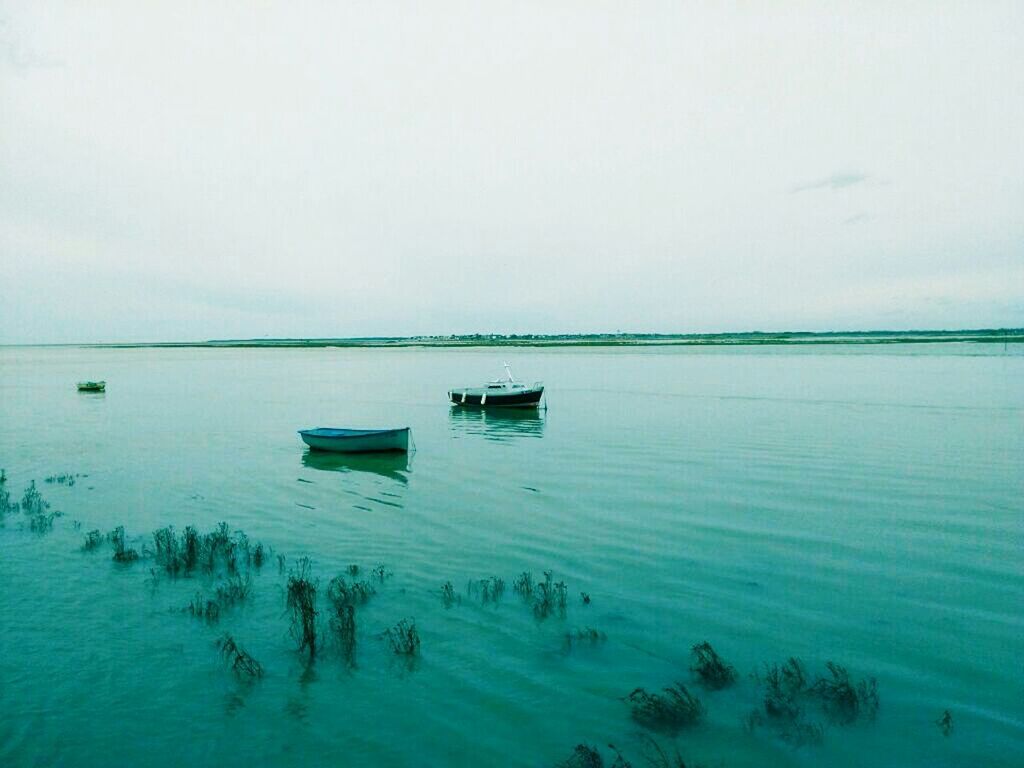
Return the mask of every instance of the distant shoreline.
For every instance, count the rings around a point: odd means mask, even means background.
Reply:
[[[977,330],[939,331],[802,332],[763,332],[696,334],[605,334],[501,335],[482,334],[438,336],[347,338],[213,340],[186,342],[150,342],[43,345],[37,346],[69,346],[95,348],[391,348],[418,347],[454,348],[465,347],[625,347],[670,346],[744,346],[825,344],[830,345],[862,345],[924,343],[1024,343],[1024,329],[981,329]]]

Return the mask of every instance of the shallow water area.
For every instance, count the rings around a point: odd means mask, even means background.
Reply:
[[[58,516],[50,532],[31,531],[22,513],[6,514],[0,534],[0,762],[11,766],[143,764],[555,765],[579,743],[614,744],[638,766],[646,730],[631,719],[626,695],[684,682],[703,699],[707,717],[674,740],[687,761],[734,766],[1015,766],[1024,763],[1024,617],[1024,348],[951,343],[884,347],[561,349],[204,349],[0,348],[0,460],[14,502],[32,479]],[[251,597],[209,626],[183,611],[197,592],[215,588],[213,575],[171,579],[148,557],[131,564],[113,563],[109,544],[82,552],[86,531],[124,525],[130,547],[153,549],[152,531],[167,525],[211,530],[221,521],[274,549],[275,559],[253,575]],[[881,704],[875,721],[833,726],[809,704],[806,715],[827,724],[821,745],[793,748],[764,727],[745,731],[742,721],[765,697],[751,674],[795,655],[817,674],[833,659],[857,678],[876,677]],[[310,665],[294,649],[276,555],[310,558],[321,588],[350,564],[392,572],[358,614],[356,666],[349,670],[330,646]],[[523,379],[546,381],[548,408],[524,413],[460,410],[446,404],[447,389],[498,375],[504,358]],[[295,430],[318,426],[379,427],[411,425],[416,448],[409,456],[336,456],[308,453]],[[522,571],[567,583],[567,610],[540,619],[511,587]],[[714,693],[694,685],[690,647],[707,639],[739,673],[736,685]],[[267,670],[257,682],[241,682],[225,667],[214,641],[228,630]],[[394,655],[380,634],[404,617],[414,618],[423,641],[413,662]],[[468,580],[504,578],[505,594],[495,603],[466,592]],[[587,627],[605,633],[604,643],[566,646],[565,635]],[[106,379],[104,394],[78,393],[77,380]],[[947,738],[935,723],[948,708],[956,725]],[[441,588],[448,581],[460,598],[446,607]],[[44,480],[65,473],[74,483]]]

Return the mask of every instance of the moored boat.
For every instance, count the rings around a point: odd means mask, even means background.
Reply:
[[[105,392],[105,381],[81,381],[77,383],[77,390],[81,392]]]
[[[448,393],[450,401],[457,406],[498,407],[517,407],[526,408],[539,406],[544,390],[543,382],[535,382],[531,385],[515,380],[507,362],[504,366],[507,374],[507,378],[495,380],[479,387],[460,387],[451,389]]]
[[[395,451],[408,452],[411,428],[377,429],[320,428],[300,430],[299,434],[304,442],[313,450],[328,451],[342,453],[361,453]]]

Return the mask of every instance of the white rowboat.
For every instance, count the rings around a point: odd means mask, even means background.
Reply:
[[[361,429],[327,428],[319,428],[299,431],[301,438],[311,449],[344,453],[357,453],[395,451],[408,452],[410,436],[410,428],[382,429]]]

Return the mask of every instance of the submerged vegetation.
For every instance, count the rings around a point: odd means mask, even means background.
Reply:
[[[544,571],[544,580],[535,583],[531,572],[524,571],[513,581],[513,591],[517,594],[526,602],[531,603],[535,617],[540,621],[557,612],[559,616],[565,617],[567,602],[567,586],[563,581],[554,582],[551,571]]]
[[[206,623],[211,624],[218,622],[220,617],[220,605],[215,600],[208,598],[204,598],[201,593],[196,593],[195,597],[188,605],[187,610],[195,617],[204,620]]]
[[[392,649],[395,654],[410,657],[418,655],[420,646],[420,638],[413,619],[402,619],[393,627],[383,632],[383,637],[387,639]]]
[[[215,598],[220,608],[227,609],[245,601],[249,596],[251,589],[251,577],[247,574],[243,577],[236,574],[227,579],[224,583],[216,587]]]
[[[704,710],[703,703],[680,682],[675,685],[664,688],[662,694],[648,692],[642,688],[635,689],[625,698],[630,705],[632,718],[639,724],[651,730],[673,734],[684,728],[691,727],[699,722],[703,718]]]
[[[578,744],[574,749],[572,755],[567,759],[557,764],[557,768],[604,768],[604,762],[600,753],[596,748],[583,744]]]
[[[851,724],[862,717],[868,720],[874,720],[879,706],[876,680],[871,678],[854,683],[845,668],[829,660],[826,664],[829,677],[819,677],[809,691],[818,698],[824,711],[832,722],[841,725]]]
[[[338,575],[328,583],[327,597],[333,611],[329,623],[333,638],[337,641],[343,659],[350,668],[355,665],[356,637],[356,607],[365,604],[376,592],[372,585],[365,581],[348,583],[344,576]],[[359,573],[359,567],[350,565],[346,572],[353,577]]]
[[[447,581],[441,588],[441,593],[442,601],[446,609],[452,608],[452,606],[461,602],[461,596],[457,595],[451,582]]]
[[[367,603],[376,592],[375,588],[367,581],[353,582],[349,584],[344,577],[339,575],[329,582],[327,590],[328,599],[336,606],[344,604],[359,606]]]
[[[108,536],[114,550],[113,560],[120,563],[129,563],[139,559],[139,553],[133,548],[127,547],[125,541],[125,532],[123,526],[117,526]]]
[[[505,590],[505,584],[504,580],[496,576],[491,576],[490,578],[471,580],[467,583],[466,596],[478,596],[483,604],[500,602]]]
[[[49,513],[39,513],[29,517],[29,529],[38,533],[43,533],[52,529],[54,519],[61,514],[58,512],[51,512]]]
[[[645,761],[650,768],[687,768],[687,764],[683,759],[676,747],[672,747],[672,752],[670,753],[651,737],[647,736],[644,741],[643,752],[643,756]],[[695,764],[692,768],[699,768]]]
[[[579,645],[595,646],[603,644],[607,638],[606,634],[602,631],[589,627],[585,627],[571,632],[566,632],[564,636],[564,649],[568,652]]]
[[[513,591],[521,596],[525,600],[532,598],[534,589],[532,573],[524,571],[513,581]]]
[[[20,509],[28,519],[29,527],[33,532],[44,533],[51,529],[55,518],[61,515],[58,511],[50,512],[50,504],[44,500],[37,488],[34,479],[26,489],[20,503]],[[9,501],[5,501],[5,505],[9,507]]]
[[[329,623],[334,636],[337,640],[342,658],[352,668],[355,664],[356,640],[356,629],[355,606],[349,603],[334,604],[334,614],[331,618]]]
[[[763,680],[766,689],[763,701],[763,711],[757,708],[746,717],[745,726],[750,732],[767,723],[780,739],[795,747],[820,743],[823,737],[823,727],[819,724],[806,721],[803,716],[802,701],[808,690],[808,675],[799,659],[792,657],[781,665],[775,664],[766,668]],[[762,682],[761,678],[756,678],[756,682]]]
[[[669,752],[650,736],[645,735],[643,740],[642,755],[645,764],[651,768],[687,768],[687,764],[675,747]],[[576,746],[569,758],[556,764],[556,768],[605,768],[606,762],[596,747],[581,743]],[[608,748],[614,756],[614,760],[609,764],[609,768],[632,768],[633,764],[612,744],[608,744]],[[692,763],[690,768],[700,768]]]
[[[298,644],[298,652],[308,652],[309,658],[315,657],[317,648],[316,609],[317,583],[311,578],[311,564],[309,558],[300,558],[296,564],[296,568],[288,574],[286,606],[291,616],[291,632]]]
[[[115,562],[130,563],[143,557],[154,560],[152,572],[177,580],[201,575],[205,588],[197,591],[184,610],[208,626],[223,623],[232,610],[250,600],[258,571],[275,556],[271,549],[222,523],[205,535],[189,524],[179,532],[169,525],[152,532],[152,549],[128,547],[124,526],[118,526],[104,537],[98,528],[88,531],[80,548],[92,552],[109,540]],[[838,726],[874,720],[880,707],[875,678],[856,679],[841,665],[827,660],[822,673],[812,677],[799,659],[792,657],[753,676],[760,703],[744,720],[750,732],[765,726],[773,736],[796,748],[822,742],[826,723]],[[327,624],[319,625],[318,587],[309,558],[302,557],[288,573],[285,599],[291,634],[300,653],[313,660],[323,648],[337,649],[348,668],[355,669],[359,610],[369,602],[392,574],[382,563],[369,570],[367,580],[357,580],[362,569],[353,563],[329,581],[322,596],[326,599]],[[705,715],[705,704],[680,681],[655,693],[638,687],[625,697],[631,719],[648,731],[674,736],[682,730],[699,725]],[[512,582],[512,588],[537,620],[568,615],[568,586],[547,571],[536,581],[530,571],[523,571]],[[690,671],[696,684],[709,691],[717,691],[737,684],[737,672],[708,641],[692,645]],[[11,502],[6,473],[0,469],[0,517],[20,509],[28,518],[33,531],[52,524],[55,515],[32,481],[19,502]],[[219,652],[234,674],[245,680],[263,677],[264,667],[226,631],[217,641]],[[421,639],[415,621],[407,617],[380,634],[394,654],[412,661],[421,654]],[[597,748],[580,743],[563,765],[626,768],[632,764],[610,744],[611,756],[605,759]],[[466,581],[466,596],[497,607],[505,592],[505,581],[497,576]],[[641,761],[657,768],[685,768],[686,764],[676,749],[666,750],[648,735]],[[606,633],[589,625],[562,632],[564,651],[603,645],[607,639]],[[443,605],[448,609],[462,601],[451,580],[439,589]],[[953,717],[947,709],[935,723],[946,737],[953,733]],[[588,610],[589,594],[579,591],[580,601],[574,610]],[[47,481],[71,486],[70,475],[55,475]],[[278,571],[284,573],[287,560],[277,553]]]
[[[745,723],[749,731],[767,723],[780,739],[796,747],[820,743],[824,735],[824,725],[805,718],[805,706],[815,706],[834,725],[849,725],[861,719],[871,721],[875,719],[880,704],[876,680],[870,677],[855,683],[845,668],[831,661],[826,662],[827,675],[820,676],[812,683],[802,661],[792,656],[786,662],[766,667],[763,677],[758,676],[754,679],[765,686],[763,708],[752,711],[747,717]]]
[[[561,616],[565,616],[567,600],[567,585],[563,582],[553,582],[552,571],[544,571],[545,580],[537,584],[536,597],[533,607],[535,618],[544,619],[556,612]]]
[[[230,634],[225,633],[217,642],[217,646],[228,665],[239,677],[251,679],[261,678],[264,673],[262,665],[238,644]]]
[[[695,659],[694,664],[690,668],[702,686],[709,690],[720,690],[733,684],[737,676],[734,668],[723,661],[709,642],[705,641],[693,646],[691,650]]]
[[[567,759],[557,764],[557,768],[605,768],[605,762],[600,752],[594,747],[581,743],[575,747],[571,756]],[[632,768],[632,764],[626,760],[614,745],[609,744],[608,747],[615,756],[614,762],[610,763],[609,768]]]
[[[2,524],[5,516],[10,513],[17,511],[18,507],[16,502],[12,503],[10,500],[10,493],[7,487],[7,477],[4,469],[0,469],[0,524]]]
[[[270,550],[261,543],[252,544],[244,532],[238,531],[232,533],[227,523],[222,522],[213,531],[202,535],[192,526],[186,526],[180,536],[176,534],[172,525],[153,531],[154,559],[170,577],[187,576],[197,572],[208,574],[221,570],[233,577],[254,568],[259,570],[270,555]]]
[[[24,492],[23,496],[20,503],[20,507],[24,514],[31,516],[44,513],[50,507],[49,503],[44,500],[37,488],[34,480],[32,480]]]

